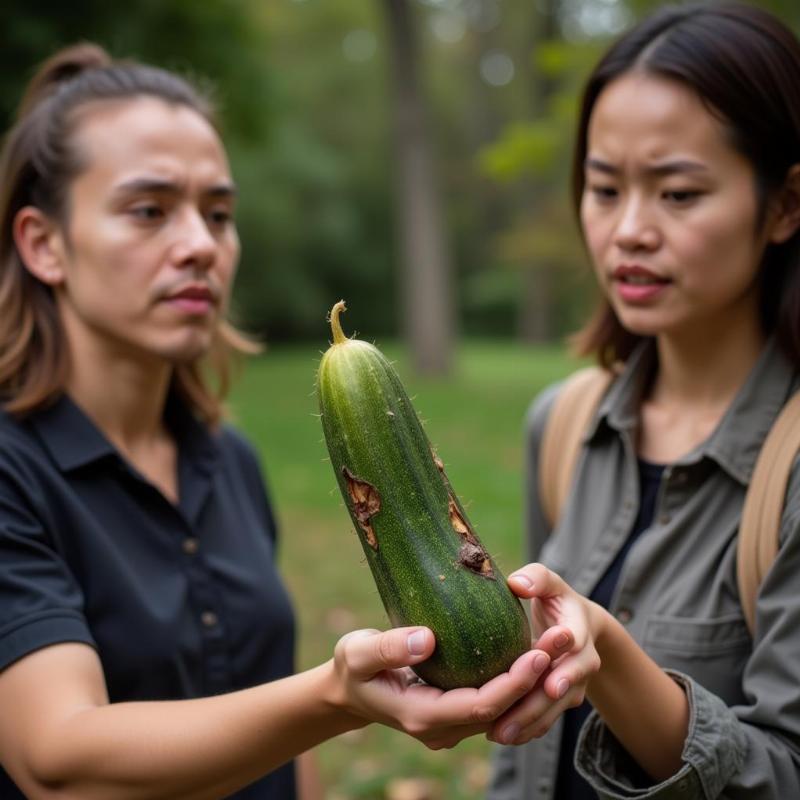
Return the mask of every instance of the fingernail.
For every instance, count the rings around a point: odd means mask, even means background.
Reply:
[[[569,641],[569,637],[566,633],[561,633],[555,638],[554,643],[557,648],[562,648],[566,646]]]
[[[529,589],[533,587],[533,583],[528,577],[523,574],[518,574],[516,575],[512,575],[509,579],[516,582],[520,586],[524,588]]]
[[[424,630],[418,630],[408,636],[407,643],[408,650],[411,655],[420,655],[425,652],[426,638],[426,634]]]
[[[569,689],[569,682],[566,678],[562,678],[557,685],[557,694],[559,698],[563,697]]]
[[[533,661],[533,668],[535,672],[539,673],[544,671],[548,664],[549,660],[546,656],[542,654],[538,654]]]
[[[502,741],[507,744],[511,744],[519,734],[521,730],[519,723],[511,723],[502,730],[501,737]]]

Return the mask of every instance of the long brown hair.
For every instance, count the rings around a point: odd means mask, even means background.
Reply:
[[[584,166],[591,113],[600,94],[608,84],[628,71],[637,70],[678,81],[696,93],[712,114],[721,120],[733,146],[752,164],[755,172],[760,224],[764,222],[768,200],[784,183],[791,166],[800,162],[800,43],[789,29],[766,11],[735,2],[713,2],[664,7],[619,38],[597,65],[586,83],[579,117],[573,163],[573,203],[578,217],[584,188]],[[792,361],[800,366],[800,232],[783,244],[768,246],[760,271],[761,320],[765,333],[774,334]],[[627,358],[642,338],[623,328],[607,299],[602,300],[594,316],[572,340],[581,355],[595,355],[604,367]]]
[[[7,135],[0,160],[0,390],[0,402],[5,411],[21,416],[49,404],[63,392],[70,372],[69,352],[52,290],[27,271],[15,246],[12,230],[17,211],[30,204],[63,224],[67,222],[70,184],[84,167],[74,145],[77,111],[90,102],[150,96],[193,109],[216,128],[211,101],[187,81],[170,72],[136,62],[114,61],[97,45],[86,43],[64,48],[42,64],[30,82],[20,103],[16,123]],[[258,348],[227,321],[220,320],[208,353],[201,359],[176,366],[172,383],[198,417],[213,425],[222,417],[222,402],[229,388],[233,355],[238,352],[255,352]]]

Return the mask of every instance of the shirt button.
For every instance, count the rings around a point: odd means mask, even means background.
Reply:
[[[202,612],[200,619],[204,627],[211,628],[217,625],[218,619],[217,615],[212,611],[207,610],[207,611]]]
[[[199,548],[199,542],[197,538],[193,537],[188,537],[183,540],[182,545],[183,552],[188,555],[193,555],[197,553]]]
[[[673,475],[673,481],[676,485],[680,486],[685,484],[688,478],[688,473],[683,470],[681,471],[676,471]]]
[[[672,517],[668,514],[663,514],[659,516],[658,521],[661,525],[666,525],[670,522],[671,518]]]
[[[617,619],[623,624],[628,624],[632,620],[633,616],[633,611],[628,608],[621,608],[617,610],[616,615]]]

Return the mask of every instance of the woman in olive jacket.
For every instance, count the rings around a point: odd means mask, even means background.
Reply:
[[[790,479],[780,533],[780,551],[759,592],[752,638],[744,622],[736,579],[736,541],[742,506],[757,455],[776,416],[797,387],[800,352],[800,47],[794,35],[765,11],[733,3],[664,7],[616,42],[588,79],[579,120],[574,165],[574,199],[584,241],[603,295],[599,311],[578,336],[579,351],[619,371],[586,432],[570,495],[554,531],[545,521],[537,489],[539,445],[557,387],[543,392],[529,415],[528,531],[532,557],[539,560],[509,578],[531,600],[535,625],[567,624],[576,636],[575,648],[556,664],[540,689],[503,718],[497,742],[511,746],[538,737],[527,746],[499,748],[489,795],[494,800],[529,798],[800,798],[800,474]]]

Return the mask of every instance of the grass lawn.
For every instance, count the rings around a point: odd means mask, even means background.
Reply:
[[[299,625],[298,666],[303,669],[328,658],[339,635],[355,628],[388,626],[383,608],[336,485],[327,457],[314,392],[315,374],[320,352],[310,347],[276,347],[246,365],[231,402],[235,420],[260,451],[281,526],[280,564],[297,611]],[[482,540],[506,574],[522,563],[521,428],[526,406],[541,387],[569,373],[577,365],[558,348],[533,348],[507,343],[466,342],[460,345],[456,369],[449,379],[437,381],[413,378],[402,349],[379,343],[395,363],[435,449],[445,462],[449,477]],[[487,775],[488,742],[477,736],[448,751],[434,752],[394,731],[377,725],[324,744],[318,751],[329,800],[392,798],[392,784],[407,778],[427,778],[443,800],[463,800],[482,797]]]

